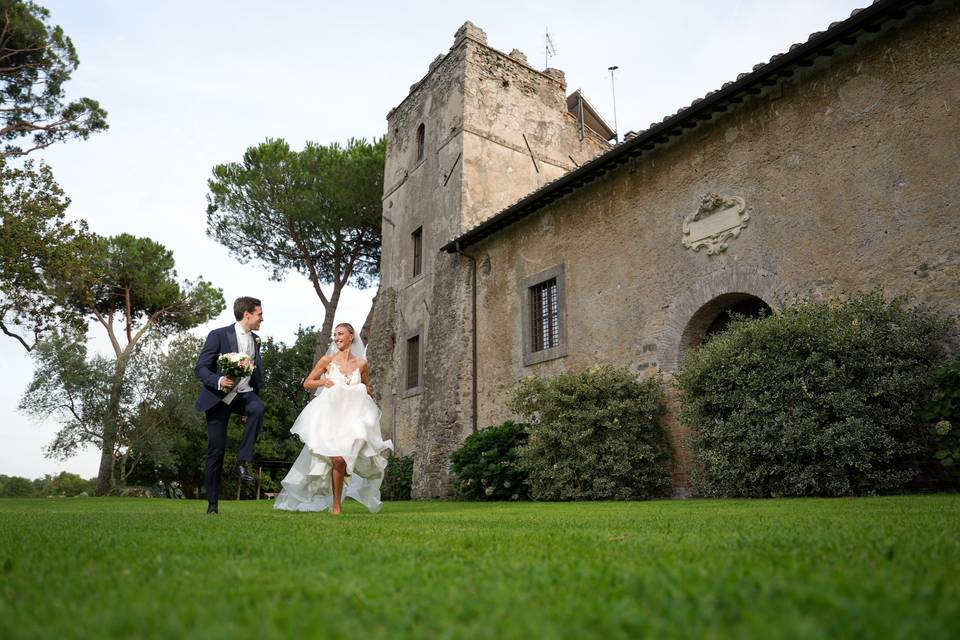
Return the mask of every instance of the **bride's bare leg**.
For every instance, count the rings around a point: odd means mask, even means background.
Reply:
[[[346,470],[346,463],[342,457],[335,457],[330,460],[333,466],[332,473],[332,483],[333,495],[332,514],[338,514],[341,512],[341,500],[345,474]]]

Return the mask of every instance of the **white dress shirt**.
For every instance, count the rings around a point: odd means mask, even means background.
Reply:
[[[255,358],[255,346],[252,331],[246,331],[238,321],[234,326],[237,338],[238,352],[245,353],[251,357],[251,359]],[[245,377],[238,380],[232,391],[225,396],[222,401],[227,404],[231,403],[237,393],[246,393],[252,391],[250,384],[250,377]]]

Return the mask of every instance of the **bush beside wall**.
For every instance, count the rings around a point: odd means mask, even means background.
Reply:
[[[939,471],[932,480],[936,483],[937,488],[960,488],[960,357],[947,365],[936,370],[931,378],[934,388],[931,400],[923,416],[928,425],[931,436],[931,451],[935,467]]]
[[[381,486],[381,499],[386,500],[411,500],[411,493],[413,466],[413,456],[394,456],[389,459],[385,472],[383,482]]]
[[[529,484],[527,471],[520,465],[519,448],[528,441],[525,426],[508,421],[500,425],[488,427],[468,436],[461,448],[453,454],[451,467],[456,476],[455,488],[460,497],[471,500],[519,500],[529,498]]]
[[[928,432],[919,415],[931,396],[931,372],[942,360],[942,343],[949,324],[924,307],[909,307],[902,298],[888,300],[878,291],[853,296],[846,300],[803,300],[768,318],[735,321],[730,328],[685,355],[677,381],[681,394],[681,421],[696,433],[690,442],[699,467],[693,472],[694,489],[707,496],[821,496],[858,495],[899,490],[917,474],[917,457],[927,444]]]
[[[512,397],[509,407],[528,423],[529,442],[519,449],[522,465],[529,472],[531,497],[537,500],[623,500],[648,498],[666,495],[671,489],[669,466],[673,456],[661,418],[664,398],[661,378],[653,377],[642,380],[635,374],[625,369],[604,365],[593,367],[581,373],[563,373],[551,378],[528,377],[519,384]]]

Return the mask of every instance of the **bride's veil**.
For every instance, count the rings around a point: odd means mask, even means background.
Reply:
[[[366,348],[360,336],[355,333],[353,341],[351,345],[351,355],[362,359],[366,359]],[[331,356],[337,353],[337,348],[335,343],[331,340],[330,345],[325,354]]]
[[[354,334],[354,338],[351,344],[351,355],[366,360],[366,348],[359,334],[355,332]],[[331,356],[336,354],[338,350],[335,343],[331,339],[330,346],[324,355]],[[320,385],[315,392],[314,397],[318,396],[326,388]]]

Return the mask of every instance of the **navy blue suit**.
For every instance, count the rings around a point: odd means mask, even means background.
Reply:
[[[253,333],[255,349],[254,363],[256,367],[250,381],[252,391],[236,394],[228,405],[221,400],[231,391],[221,391],[218,386],[223,373],[219,371],[217,361],[221,354],[239,352],[235,324],[210,331],[193,372],[202,384],[195,408],[206,413],[208,436],[208,450],[205,463],[205,488],[210,504],[217,504],[227,437],[227,427],[232,414],[246,416],[238,457],[239,461],[252,461],[255,443],[263,420],[264,406],[258,395],[263,379],[263,370],[260,349],[259,338]]]

